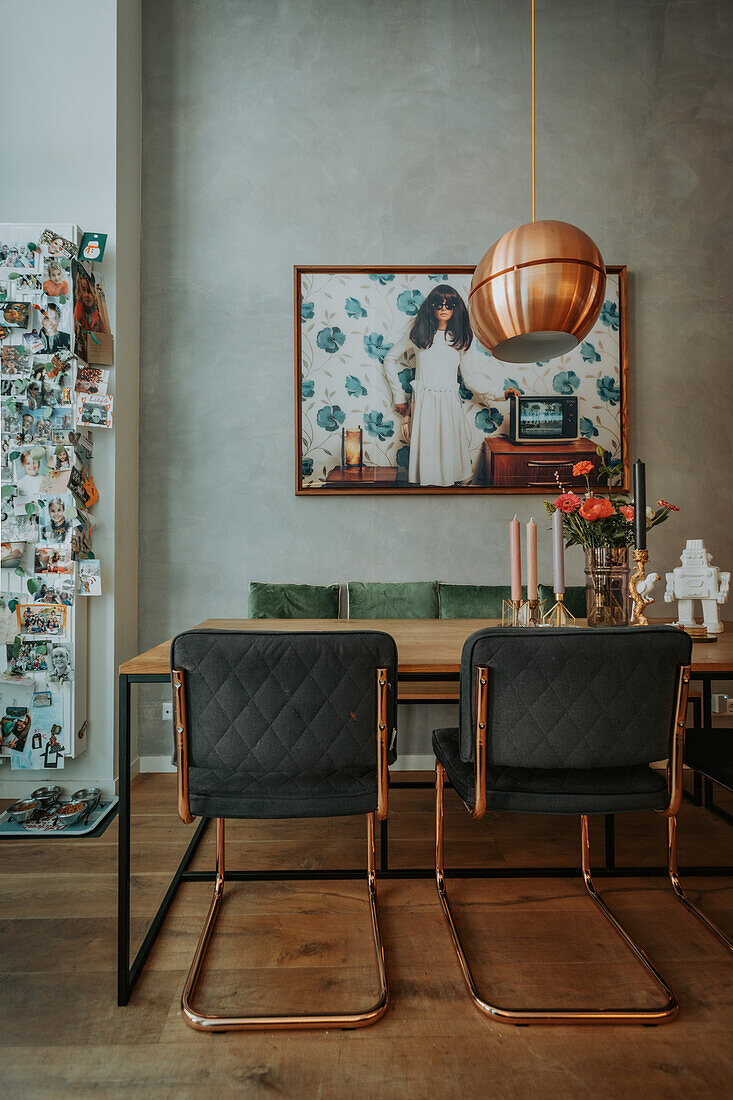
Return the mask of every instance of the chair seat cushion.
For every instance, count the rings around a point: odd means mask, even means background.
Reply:
[[[729,788],[733,790],[733,736],[729,730],[721,729],[706,730],[702,729],[686,730],[685,739],[684,761],[687,765]]]
[[[358,767],[336,771],[306,772],[295,774],[267,771],[242,773],[192,766],[189,770],[189,795],[192,814],[205,817],[254,818],[322,817],[370,813],[377,808],[376,772],[374,768]]]
[[[638,766],[583,769],[562,769],[486,767],[487,809],[531,813],[568,814],[615,813],[665,808],[668,800],[666,778],[645,765]],[[436,757],[443,765],[449,779],[466,805],[473,807],[475,800],[474,765],[460,760],[458,728],[436,730],[433,734],[433,746]]]

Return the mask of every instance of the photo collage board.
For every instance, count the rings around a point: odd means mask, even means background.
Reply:
[[[11,770],[60,769],[69,750],[70,697],[75,676],[74,619],[77,600],[102,593],[101,564],[93,549],[94,508],[100,496],[91,471],[95,429],[112,429],[113,409],[109,368],[113,363],[113,341],[99,267],[107,237],[103,234],[80,234],[76,228],[0,224],[0,364],[2,539],[2,568],[0,598],[0,761],[10,760]]]

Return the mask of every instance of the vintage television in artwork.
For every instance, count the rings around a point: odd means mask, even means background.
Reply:
[[[578,396],[564,396],[556,395],[544,397],[515,395],[510,398],[510,414],[509,435],[512,442],[519,444],[554,443],[565,443],[577,440],[579,436]]]

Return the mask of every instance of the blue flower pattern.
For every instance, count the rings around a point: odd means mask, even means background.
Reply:
[[[600,319],[603,324],[615,331],[619,331],[620,319],[617,303],[608,300],[605,301],[600,314]]]
[[[383,286],[395,279],[395,274],[390,274],[378,273],[376,274],[370,274],[369,279]]]
[[[306,400],[306,399],[314,396],[315,390],[315,382],[312,380],[304,380],[301,385],[301,394],[302,400]]]
[[[304,477],[312,476],[313,470],[313,458],[304,458],[301,465],[302,467],[302,473]]]
[[[395,457],[395,461],[398,467],[400,467],[406,470],[409,469],[409,445],[402,445],[396,452]]]
[[[424,301],[424,297],[421,292],[417,290],[411,291],[404,291],[397,296],[397,308],[402,312],[409,316],[415,316],[418,312],[420,307]]]
[[[504,392],[509,389],[516,389],[522,395],[526,392],[521,388],[516,380],[512,378],[506,377],[503,383],[503,388]]]
[[[316,421],[319,426],[331,432],[337,430],[345,421],[346,415],[338,405],[327,405],[318,410]]]
[[[353,319],[358,319],[367,316],[367,312],[362,306],[359,300],[352,297],[347,297],[345,304],[345,309],[348,316]]]
[[[367,390],[358,378],[352,375],[348,375],[345,381],[345,387],[347,392],[350,397],[355,398],[367,395]]]
[[[568,371],[560,371],[554,376],[552,386],[554,391],[563,395],[570,395],[580,386],[580,380],[578,376],[573,370]]]
[[[383,412],[369,411],[364,414],[364,427],[369,434],[383,441],[394,434],[394,420],[383,421]]]
[[[338,351],[344,344],[346,337],[342,330],[337,327],[327,327],[319,331],[316,338],[317,346],[328,353],[332,354]]]
[[[404,392],[407,396],[411,396],[413,393],[412,381],[414,380],[415,372],[414,368],[405,367],[398,372],[398,378]]]
[[[363,337],[364,348],[369,357],[378,361],[383,364],[385,356],[393,347],[393,343],[385,343],[384,336],[380,333],[369,333]]]
[[[611,376],[605,375],[597,380],[596,387],[601,401],[606,402],[613,406],[617,405],[621,400],[620,388],[617,382]]]
[[[580,351],[581,356],[584,361],[590,363],[601,362],[601,355],[596,351],[595,346],[591,343],[586,341],[581,344]]]
[[[493,434],[503,422],[504,418],[502,414],[494,407],[489,408],[482,408],[476,413],[475,420],[475,426],[486,434]]]
[[[310,302],[304,301],[301,294],[301,318],[303,322],[314,317],[314,303]]]
[[[586,417],[580,417],[579,425],[580,427],[580,433],[584,438],[591,439],[597,437],[599,433],[597,427],[593,424],[592,420]]]

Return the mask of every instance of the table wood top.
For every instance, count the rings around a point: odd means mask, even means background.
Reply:
[[[396,642],[398,653],[398,673],[404,675],[443,674],[456,677],[460,668],[461,652],[465,641],[472,633],[483,628],[500,625],[497,619],[477,620],[397,620],[209,619],[192,629],[260,630],[265,631],[345,631],[378,630],[390,634]],[[733,624],[726,622],[724,632],[715,643],[693,643],[692,672],[733,672]],[[119,672],[126,675],[149,675],[170,673],[170,639],[120,665]]]

